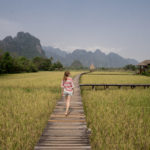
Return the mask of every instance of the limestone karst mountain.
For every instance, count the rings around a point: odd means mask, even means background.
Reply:
[[[43,47],[43,48],[45,52],[47,57],[48,57],[52,56],[56,62],[57,59],[58,61],[59,59],[64,66],[69,66],[76,60],[80,61],[81,63],[84,67],[89,67],[93,62],[93,64],[96,68],[101,67],[122,67],[128,64],[132,64],[135,65],[139,62],[133,59],[126,59],[115,53],[111,53],[107,54],[103,53],[102,51],[98,49],[93,52],[80,49],[77,49],[72,52],[73,53],[68,53],[57,48],[49,47]]]
[[[45,57],[45,52],[44,52],[40,43],[40,40],[30,34],[31,33],[18,32],[17,36],[13,38],[14,37],[8,36],[2,40],[0,42],[0,49],[5,52],[6,51],[10,52],[11,55],[16,56],[24,56],[28,58],[32,58],[38,56]]]

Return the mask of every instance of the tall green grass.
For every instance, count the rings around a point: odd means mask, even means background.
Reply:
[[[55,105],[57,101],[60,97],[60,84],[63,76],[63,72],[40,72],[36,73],[26,73],[18,74],[4,75],[0,76],[0,150],[32,150],[39,138]],[[80,72],[71,72],[73,76]]]
[[[92,149],[95,150],[149,150],[150,148],[150,89],[132,89],[128,88],[126,89],[122,89],[92,90],[86,90],[85,91],[83,87],[82,93],[87,122],[89,127],[92,129],[91,140]],[[81,83],[90,83],[88,82],[94,83],[96,82],[100,83],[104,80],[108,83],[119,83],[123,80],[123,83],[129,83],[133,81],[136,83],[143,83],[147,80],[148,83],[150,79],[146,77],[138,76],[136,78],[128,76],[121,76],[120,78],[113,76],[108,79],[106,75],[101,78],[101,76],[93,76],[96,78],[86,75],[81,78]]]
[[[150,77],[146,76],[136,75],[90,75],[86,74],[88,75],[84,75],[81,80],[82,80],[82,84],[87,84],[85,83],[94,84],[129,84],[127,83],[132,84],[150,84]]]

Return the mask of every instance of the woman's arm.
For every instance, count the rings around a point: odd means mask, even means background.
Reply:
[[[75,87],[72,79],[72,89],[74,94],[74,87]]]

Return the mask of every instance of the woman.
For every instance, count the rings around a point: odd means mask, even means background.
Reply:
[[[62,91],[62,96],[65,96],[66,100],[66,108],[65,115],[67,116],[68,115],[68,111],[70,106],[70,100],[73,93],[74,85],[72,78],[70,76],[70,72],[68,71],[67,70],[64,74],[64,75],[63,79],[61,83]]]

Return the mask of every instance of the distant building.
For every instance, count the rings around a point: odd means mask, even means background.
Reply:
[[[139,72],[140,74],[144,72],[149,68],[150,68],[150,60],[145,60],[143,61],[138,64],[139,68]]]
[[[92,63],[90,66],[90,71],[94,71],[95,69],[95,67]]]

